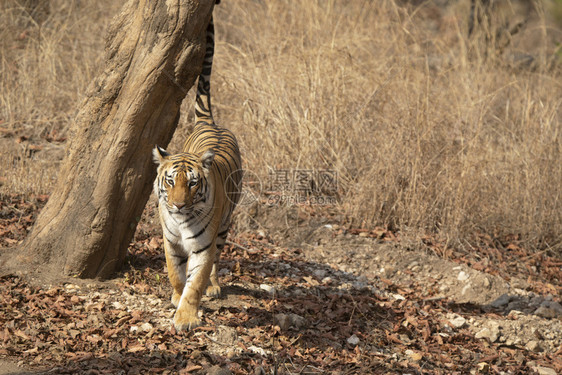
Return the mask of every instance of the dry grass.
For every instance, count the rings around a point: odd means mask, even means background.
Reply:
[[[4,137],[1,147],[0,162],[5,168],[2,174],[3,191],[27,193],[45,193],[52,189],[56,173],[56,166],[63,154],[64,144],[57,142],[41,145],[42,151],[36,154],[31,148],[46,139],[60,140],[65,138],[86,86],[94,78],[101,59],[103,47],[103,34],[112,14],[118,8],[110,2],[83,2],[60,0],[8,0],[0,2],[0,136]]]
[[[356,225],[382,225],[419,235],[425,233],[437,234],[454,246],[462,246],[481,233],[500,238],[512,236],[531,248],[560,250],[562,243],[562,89],[559,61],[551,59],[562,36],[561,30],[551,26],[540,1],[528,2],[534,16],[501,52],[484,45],[487,37],[477,33],[470,41],[467,36],[467,0],[443,8],[426,1],[421,7],[397,5],[395,1],[236,1],[225,2],[216,8],[217,48],[212,86],[217,120],[233,129],[241,141],[246,167],[266,181],[271,169],[333,169],[339,173],[340,204],[336,208]],[[0,127],[36,139],[53,130],[65,134],[86,85],[95,73],[103,43],[100,36],[110,13],[101,1],[85,6],[59,1],[40,26],[29,20],[28,27],[21,24],[30,17],[18,11],[0,11],[1,30]],[[43,192],[53,188],[50,177],[29,188],[23,174],[19,182],[8,176],[2,190]],[[517,19],[519,3],[514,1],[505,8],[507,23]],[[186,114],[171,149],[185,138],[183,131],[192,117]],[[524,53],[535,56],[530,66],[511,63]],[[2,164],[13,159],[12,154],[2,153]],[[31,30],[22,41],[18,35],[24,30]],[[191,112],[191,102],[183,106]]]

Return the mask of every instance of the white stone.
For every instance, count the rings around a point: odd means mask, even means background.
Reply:
[[[318,269],[313,272],[314,276],[320,279],[323,279],[326,275],[326,271],[321,269]]]
[[[457,277],[457,280],[461,281],[465,281],[469,279],[470,276],[465,272],[464,271],[460,271]]]
[[[449,320],[452,326],[458,329],[458,328],[462,328],[466,324],[466,320],[464,317],[460,316],[457,316],[452,319]]]
[[[267,355],[266,351],[262,348],[255,346],[251,345],[253,346],[248,347],[249,350],[260,355],[265,356]]]
[[[260,289],[261,289],[269,293],[270,294],[275,294],[276,290],[273,286],[266,284],[260,284]]]
[[[557,375],[557,372],[553,369],[545,367],[539,366],[537,366],[533,368],[533,369],[538,372],[539,375]]]
[[[347,341],[349,344],[355,346],[359,344],[360,340],[354,333],[353,335],[348,338]]]

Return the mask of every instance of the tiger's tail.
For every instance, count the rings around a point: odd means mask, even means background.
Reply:
[[[195,111],[195,125],[204,124],[214,125],[214,121],[211,108],[210,84],[210,80],[214,51],[214,29],[213,18],[211,18],[206,31],[206,50],[201,73],[199,76],[196,96]]]

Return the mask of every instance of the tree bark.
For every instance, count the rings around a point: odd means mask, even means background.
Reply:
[[[122,265],[139,218],[149,196],[156,170],[151,151],[155,144],[167,146],[177,125],[180,104],[200,72],[205,51],[205,32],[215,2],[211,0],[130,0],[111,24],[106,41],[105,70],[90,85],[76,118],[70,142],[55,189],[28,237],[20,247],[18,256],[12,258],[12,267],[37,266],[51,275],[70,275],[85,278],[99,277],[106,278]]]

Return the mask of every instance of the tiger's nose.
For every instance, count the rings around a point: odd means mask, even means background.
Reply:
[[[181,202],[177,202],[179,203],[174,203],[174,206],[178,209],[180,209],[184,207],[185,205],[185,203]]]

